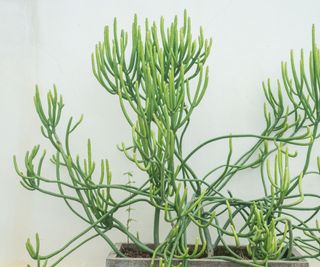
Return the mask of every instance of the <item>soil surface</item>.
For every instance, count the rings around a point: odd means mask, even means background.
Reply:
[[[130,244],[122,244],[120,251],[126,256],[132,258],[151,258],[152,254],[145,252],[144,252],[139,249],[133,244],[129,243]],[[235,247],[230,247],[231,250],[244,259],[250,259],[249,255],[248,255],[245,247],[239,247],[241,248]],[[229,251],[228,251],[222,246],[218,246],[214,252],[215,257],[216,256],[231,256]],[[193,245],[189,245],[189,253],[192,253],[194,246]],[[204,253],[201,258],[205,258],[207,257],[207,253]],[[154,245],[149,245],[147,246],[154,249]]]

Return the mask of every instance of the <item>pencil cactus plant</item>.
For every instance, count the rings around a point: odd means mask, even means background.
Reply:
[[[201,28],[198,38],[194,39],[191,33],[191,22],[185,11],[181,29],[176,16],[169,27],[165,28],[163,17],[159,27],[146,21],[142,30],[135,15],[130,37],[126,31],[118,32],[116,18],[111,31],[107,25],[104,31],[104,40],[96,45],[92,58],[93,74],[107,92],[117,97],[125,118],[132,130],[132,142],[118,146],[119,150],[144,173],[145,177],[135,177],[136,184],[118,184],[112,181],[111,171],[107,160],[102,160],[98,169],[92,156],[90,139],[87,145],[87,157],[83,159],[73,153],[70,144],[71,135],[81,123],[82,117],[77,121],[70,118],[65,128],[65,135],[61,138],[57,132],[64,104],[55,87],[48,93],[46,108],[37,89],[34,99],[35,107],[41,122],[41,132],[54,148],[56,152],[50,159],[56,171],[55,179],[46,178],[41,172],[45,154],[38,156],[40,149],[38,145],[25,155],[25,171],[21,171],[15,157],[14,163],[17,174],[21,177],[21,184],[29,190],[35,190],[63,200],[73,213],[89,225],[86,229],[53,253],[46,255],[40,254],[40,240],[37,233],[35,246],[29,239],[26,244],[29,253],[39,266],[55,266],[81,245],[96,237],[101,237],[121,257],[126,256],[109,237],[108,232],[113,230],[121,232],[142,251],[149,253],[153,260],[160,257],[162,266],[174,266],[173,259],[180,259],[182,267],[190,259],[205,257],[221,259],[250,266],[264,266],[272,259],[294,260],[298,257],[292,253],[293,246],[299,248],[305,253],[298,258],[320,258],[320,228],[317,219],[319,206],[304,207],[305,198],[319,200],[320,196],[303,190],[304,178],[309,175],[320,175],[320,160],[318,156],[318,170],[310,170],[310,162],[317,162],[313,156],[314,144],[319,137],[320,107],[320,51],[316,46],[314,28],[312,34],[312,47],[307,68],[302,50],[298,68],[292,52],[289,65],[281,63],[282,80],[277,82],[277,89],[273,89],[270,81],[262,84],[265,97],[264,113],[265,129],[259,134],[230,134],[214,137],[205,141],[188,153],[183,150],[183,142],[192,114],[203,98],[208,87],[209,72],[206,63],[213,41],[205,39]],[[117,218],[117,211],[133,206],[139,202],[154,208],[153,247],[148,246],[131,232],[125,223]],[[216,166],[201,177],[192,167],[189,160],[206,145],[228,139],[228,155],[224,164]],[[258,199],[242,199],[237,196],[237,192],[224,193],[230,182],[238,173],[251,168],[259,168],[264,194]],[[296,146],[306,148],[305,162],[300,172],[292,175],[289,164],[291,159],[297,155],[293,150]],[[255,139],[255,143],[234,160],[232,142],[237,139]],[[188,228],[197,227],[199,234],[192,249],[188,245]],[[159,231],[164,221],[172,227],[166,236],[160,236]],[[116,200],[113,196],[114,189],[128,192],[122,200]],[[237,254],[233,247],[246,246],[247,257]],[[217,245],[223,245],[227,255],[215,255]],[[56,184],[58,191],[49,191],[43,184]],[[304,216],[295,216],[295,211],[304,211]],[[95,230],[95,235],[83,237]]]

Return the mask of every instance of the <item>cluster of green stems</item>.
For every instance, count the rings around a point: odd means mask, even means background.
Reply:
[[[182,28],[178,27],[177,16],[169,27],[165,29],[163,17],[158,30],[157,24],[146,21],[144,31],[138,24],[136,15],[132,27],[131,42],[126,31],[118,32],[116,19],[114,20],[112,37],[108,26],[105,27],[103,42],[97,44],[92,57],[93,72],[97,80],[109,93],[118,97],[121,109],[131,129],[132,139],[129,145],[123,143],[117,147],[128,160],[144,173],[144,177],[134,178],[137,183],[114,184],[107,160],[101,160],[99,169],[92,157],[90,139],[87,144],[87,156],[83,159],[71,152],[70,141],[71,135],[81,123],[82,117],[76,121],[71,117],[68,121],[63,138],[57,132],[64,104],[55,87],[47,96],[47,108],[43,105],[38,88],[34,98],[35,107],[41,122],[41,133],[53,146],[56,152],[50,159],[56,171],[55,178],[42,177],[42,166],[46,153],[39,156],[39,145],[25,154],[25,172],[21,171],[15,157],[14,162],[17,174],[21,177],[21,183],[27,190],[34,190],[62,199],[74,214],[88,224],[87,228],[59,249],[47,255],[40,254],[40,239],[37,233],[35,245],[28,239],[26,249],[39,266],[55,266],[76,249],[95,237],[103,238],[120,257],[125,256],[108,235],[108,231],[115,230],[123,234],[141,250],[152,254],[152,265],[158,258],[162,266],[185,266],[188,260],[204,257],[240,263],[247,266],[265,266],[271,260],[279,259],[288,260],[320,257],[320,227],[316,220],[320,206],[304,207],[305,198],[319,201],[320,195],[304,192],[303,187],[305,178],[310,175],[320,175],[320,158],[317,159],[319,170],[309,170],[314,144],[319,139],[318,126],[320,118],[320,52],[316,46],[314,30],[308,69],[304,65],[304,58],[302,50],[298,69],[292,54],[289,68],[286,63],[281,64],[282,80],[277,82],[277,90],[272,89],[271,82],[263,83],[265,98],[264,115],[266,123],[265,129],[259,134],[231,134],[212,138],[200,144],[189,153],[183,152],[183,143],[192,114],[203,98],[208,86],[209,72],[206,63],[213,42],[204,38],[202,28],[197,39],[193,39],[190,20],[185,11]],[[148,246],[136,236],[126,224],[117,219],[117,212],[137,205],[150,205],[154,210],[153,247]],[[191,166],[191,159],[203,148],[223,140],[228,141],[227,158],[221,166],[215,166],[202,177]],[[261,179],[252,177],[256,182],[261,180],[264,196],[254,199],[241,199],[227,189],[230,182],[241,171],[253,168],[259,169]],[[290,174],[289,161],[298,155],[292,151],[294,147],[307,148],[303,169],[295,175]],[[256,142],[239,157],[234,159],[234,142],[239,139],[252,139]],[[190,227],[198,228],[198,238],[191,241],[188,235]],[[235,252],[234,247],[246,246],[247,259]],[[215,255],[215,249],[221,244],[227,252],[228,256]],[[170,224],[170,229],[164,237],[159,235],[163,223]],[[295,246],[304,252],[300,257],[292,252]],[[113,196],[120,192],[127,197],[117,201]],[[55,191],[49,189],[46,184],[56,185]],[[303,216],[296,215],[296,211],[303,212]],[[127,51],[129,42],[131,46],[129,55]],[[192,250],[188,243],[194,243]]]

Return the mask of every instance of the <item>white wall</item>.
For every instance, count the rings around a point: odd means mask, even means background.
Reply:
[[[96,158],[105,157],[109,159],[115,180],[125,181],[121,173],[134,169],[117,150],[115,145],[130,139],[130,131],[122,117],[117,99],[107,94],[95,80],[91,71],[90,55],[96,42],[102,39],[104,25],[112,23],[113,17],[118,17],[119,26],[129,30],[134,13],[138,13],[139,21],[143,23],[145,17],[158,21],[161,14],[169,22],[175,13],[182,17],[184,7],[189,11],[195,33],[200,25],[204,26],[206,36],[213,37],[213,51],[208,61],[210,68],[210,83],[206,98],[194,116],[188,139],[187,150],[204,139],[217,134],[259,132],[264,125],[262,109],[263,97],[260,82],[269,77],[274,81],[280,77],[280,61],[287,60],[291,47],[297,52],[301,48],[310,50],[311,26],[314,22],[318,29],[320,41],[320,1],[276,0],[263,1],[249,0],[166,1],[130,0],[107,1],[99,0],[40,1],[34,0],[0,0],[0,163],[0,267],[23,266],[30,261],[24,247],[25,240],[36,232],[40,233],[44,252],[49,252],[60,247],[67,240],[83,229],[84,225],[71,214],[62,202],[36,192],[28,192],[19,185],[19,180],[13,169],[12,155],[16,154],[21,161],[26,150],[39,143],[48,148],[39,131],[39,121],[34,111],[32,98],[35,84],[39,84],[44,94],[55,82],[66,103],[65,116],[85,114],[85,121],[75,139],[74,151],[84,151],[86,138],[92,137]],[[66,259],[60,266],[103,266],[108,248],[102,240],[94,240]],[[210,156],[203,154],[194,163],[196,169],[200,170],[216,160],[223,160],[225,155],[225,142],[206,151]],[[149,228],[149,232],[140,234],[149,242],[152,223],[141,211],[135,211],[134,218],[144,215],[143,219],[133,225],[141,232]],[[251,186],[255,178],[247,173],[235,181],[234,188],[245,190]],[[319,188],[319,178],[306,182],[305,189]],[[112,238],[120,240],[124,238],[113,234]]]

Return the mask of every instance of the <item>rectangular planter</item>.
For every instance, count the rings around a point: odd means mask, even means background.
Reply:
[[[106,267],[149,267],[151,263],[151,258],[124,258],[118,257],[113,251],[109,253],[106,262]],[[222,260],[214,259],[209,259],[203,258],[201,259],[192,259],[188,261],[188,267],[238,267],[243,266],[242,264],[234,263]],[[268,267],[309,267],[309,263],[306,260],[302,259],[303,260],[291,261],[272,260],[268,262]],[[293,252],[294,255],[301,255],[298,251],[294,249]],[[116,245],[119,249],[122,245],[121,243]],[[156,260],[155,266],[158,266],[158,260]],[[175,263],[179,263],[178,259]]]

